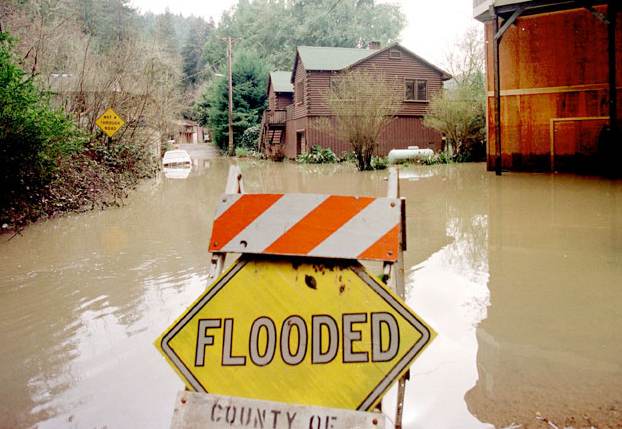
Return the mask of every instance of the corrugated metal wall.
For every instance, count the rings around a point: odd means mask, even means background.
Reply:
[[[596,156],[599,132],[608,122],[608,92],[607,25],[584,8],[567,11],[522,17],[503,36],[500,49],[501,77],[501,108],[502,156],[503,168],[513,170],[547,171],[554,166],[556,170],[575,170],[594,162],[588,159]],[[488,94],[488,169],[494,169],[495,155],[495,134],[492,50],[493,31],[492,23],[486,23]],[[618,82],[622,82],[622,38],[619,33],[617,40],[617,60]],[[618,113],[622,113],[622,91],[618,91]],[[622,13],[618,13],[618,27],[622,29]],[[606,8],[599,7],[600,13],[606,13]],[[576,154],[576,162],[570,160]]]

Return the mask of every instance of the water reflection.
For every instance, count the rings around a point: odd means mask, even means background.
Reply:
[[[620,314],[622,266],[622,184],[592,179],[535,175],[507,175],[499,179],[485,172],[483,165],[452,165],[402,169],[401,192],[407,199],[408,249],[406,256],[409,304],[439,332],[438,337],[412,368],[412,381],[408,383],[405,416],[406,428],[478,428],[533,423],[536,410],[556,419],[588,412],[593,420],[613,426],[620,421],[622,386]],[[153,347],[152,342],[206,286],[209,236],[216,201],[224,188],[229,160],[215,160],[194,166],[185,180],[167,180],[164,173],[132,194],[125,207],[64,218],[32,226],[14,240],[0,242],[0,382],[0,427],[169,427],[175,394],[183,385]],[[383,196],[386,192],[386,171],[358,173],[353,168],[333,165],[306,166],[239,160],[247,191],[338,193]],[[395,398],[389,395],[384,408],[389,411]]]
[[[488,278],[486,193],[475,190],[485,188],[488,177],[473,169],[454,170],[442,167],[402,169],[399,177],[410,181],[401,183],[402,193],[407,199],[408,241],[407,266],[411,266],[407,278],[407,303],[437,330],[439,335],[411,369],[411,380],[407,385],[404,424],[412,428],[484,428],[492,426],[482,423],[470,413],[464,400],[464,393],[476,384],[478,376],[476,364],[477,342],[475,331],[480,321],[485,318],[489,301]],[[395,392],[384,402],[389,410],[394,410]]]
[[[190,165],[186,167],[164,167],[163,170],[164,174],[167,179],[187,179],[190,174],[192,170],[192,166]]]
[[[490,186],[489,264],[492,307],[476,333],[480,347],[477,360],[481,381],[466,394],[470,409],[484,419],[506,426],[514,422],[534,424],[538,412],[560,426],[589,427],[619,427],[622,421],[622,335],[620,331],[622,292],[622,183],[582,177],[539,175],[509,175]]]

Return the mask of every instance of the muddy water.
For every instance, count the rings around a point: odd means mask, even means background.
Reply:
[[[548,427],[535,416],[547,417],[558,425],[618,427],[622,426],[622,183],[569,176],[511,174],[498,178],[484,171],[482,164],[409,168],[402,171],[401,192],[408,200],[408,303],[438,331],[440,335],[415,364],[407,390],[405,423],[408,428],[473,428],[506,427],[516,422],[524,427]],[[0,427],[168,427],[179,380],[155,350],[151,342],[207,285],[207,245],[215,202],[224,187],[228,161],[212,160],[197,165],[186,179],[167,179],[164,175],[134,192],[124,208],[70,216],[30,227],[19,237],[0,237]],[[359,173],[340,166],[313,167],[245,161],[241,165],[248,191],[308,192],[383,195],[386,185],[384,172]],[[384,408],[390,409],[395,398],[389,393]]]

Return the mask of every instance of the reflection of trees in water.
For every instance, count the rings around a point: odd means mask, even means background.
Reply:
[[[469,270],[487,271],[487,245],[488,177],[481,164],[451,164],[431,166],[410,166],[400,171],[400,177],[407,179],[401,181],[402,194],[407,198],[407,207],[410,262],[414,265],[426,260],[429,256],[452,242],[456,243],[452,252],[446,252],[448,257],[453,259],[447,263],[460,263],[465,266],[470,266]]]
[[[455,240],[452,246],[452,251],[445,253],[448,264],[458,268],[471,281],[478,283],[482,283],[482,274],[487,277],[488,269],[488,247],[487,245],[488,229],[487,215],[481,214],[470,217],[452,216],[448,219],[446,233]]]

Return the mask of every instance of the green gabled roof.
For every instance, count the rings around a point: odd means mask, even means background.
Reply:
[[[377,52],[376,50],[353,48],[329,47],[321,47],[299,46],[298,50],[301,60],[304,65],[305,70],[310,71],[323,71],[340,70],[361,60]]]
[[[291,72],[287,71],[274,71],[270,73],[270,80],[275,92],[293,93],[293,86],[290,80],[291,76]]]
[[[299,57],[306,71],[335,71],[340,70],[357,65],[367,59],[387,50],[394,48],[398,48],[432,69],[438,72],[441,76],[442,81],[451,79],[451,75],[400,45],[399,43],[392,43],[384,48],[378,49],[345,48],[337,47],[321,47],[299,46],[297,49],[298,54],[294,63],[293,70],[290,76],[293,81],[298,59]]]

